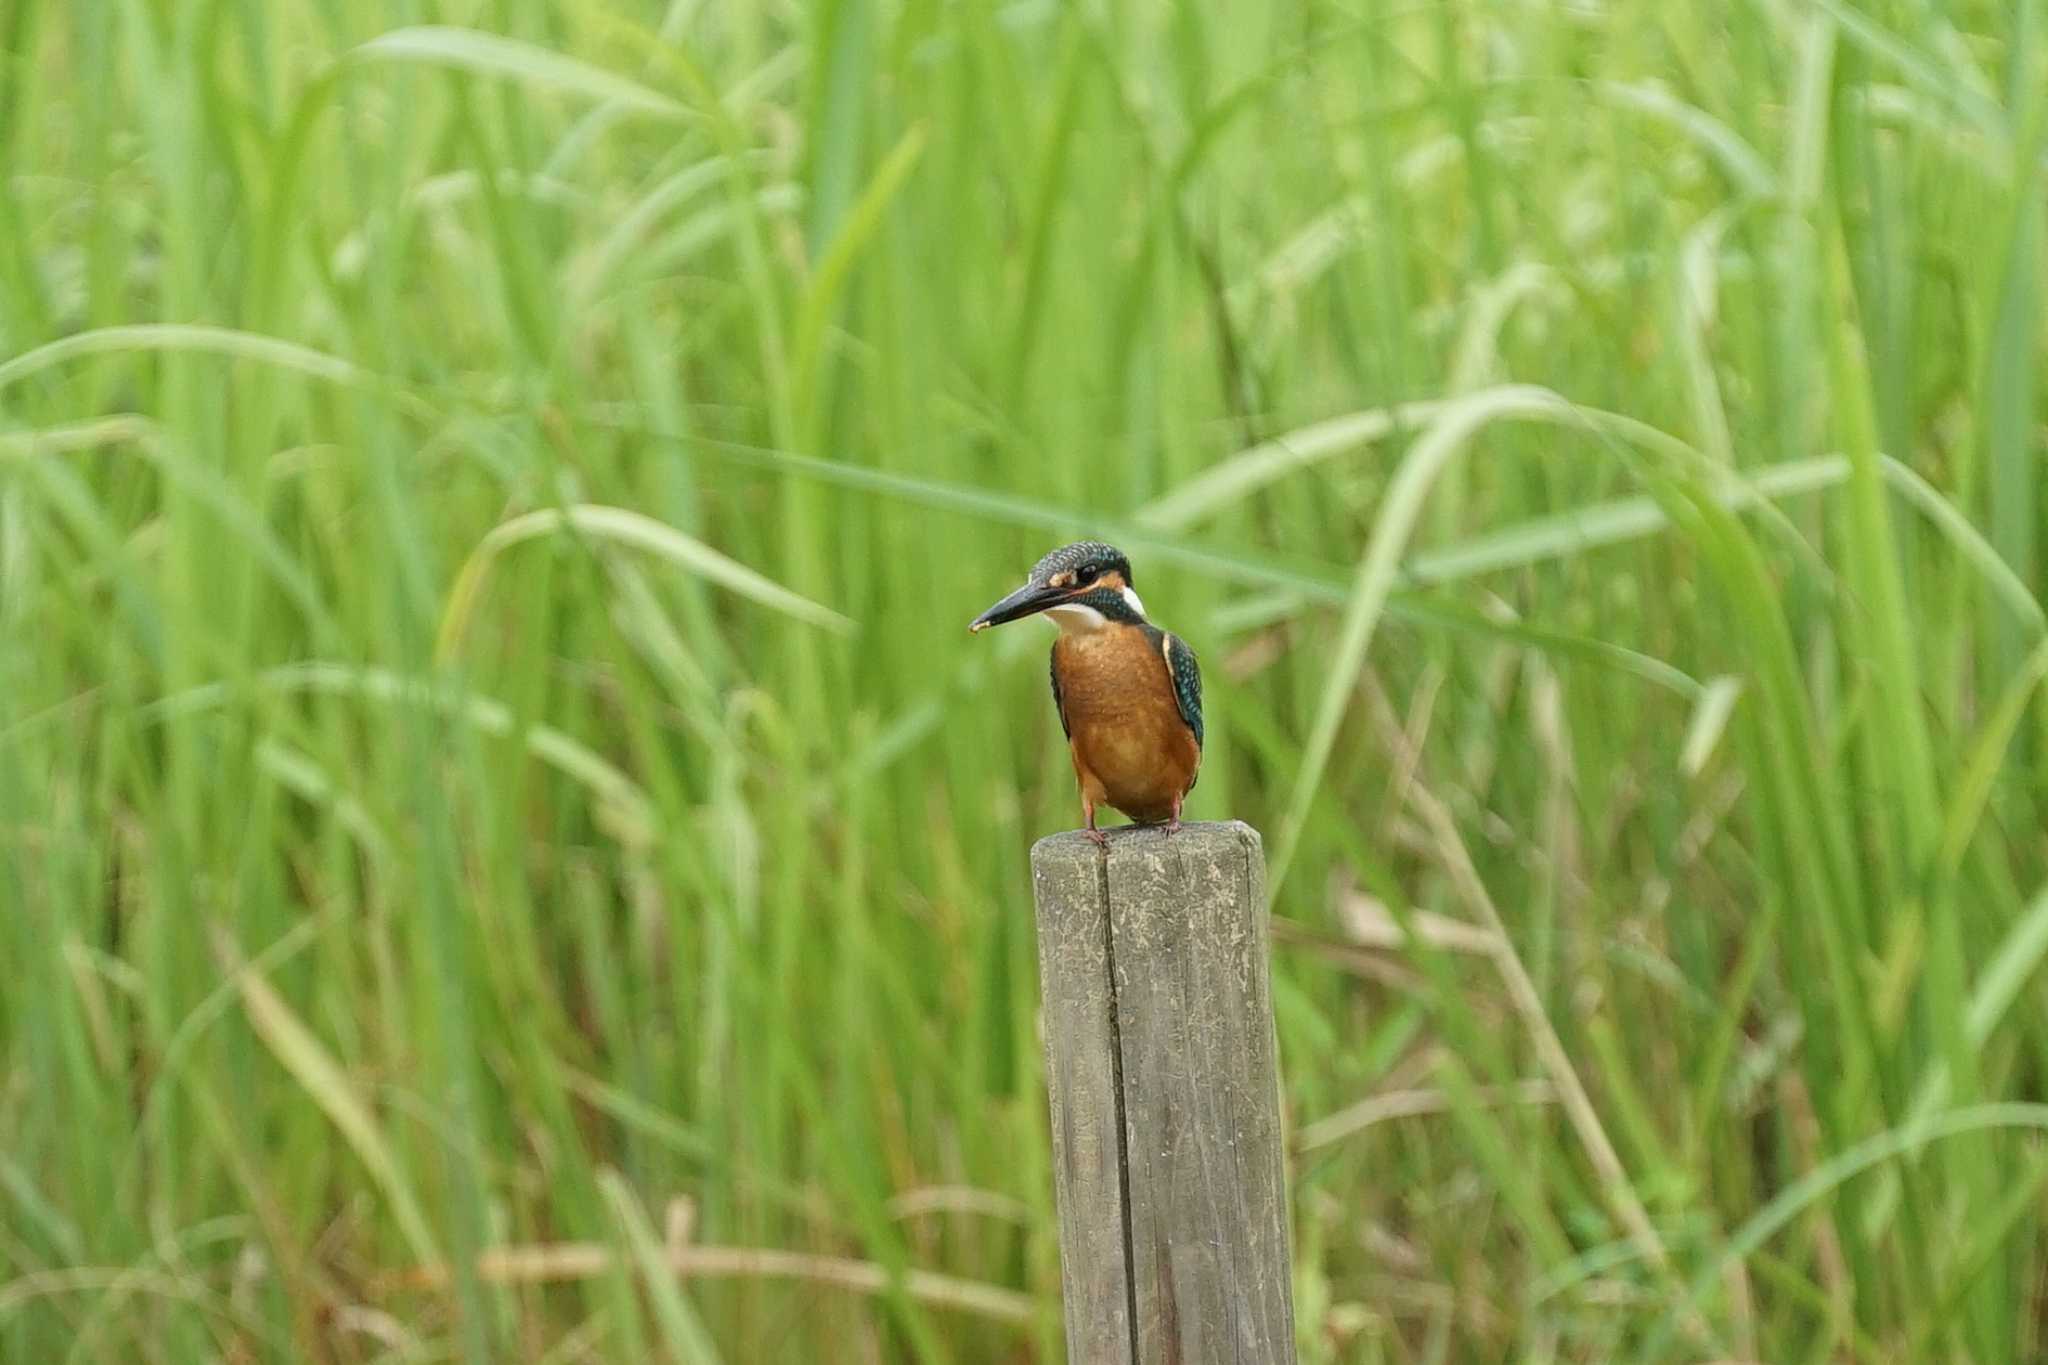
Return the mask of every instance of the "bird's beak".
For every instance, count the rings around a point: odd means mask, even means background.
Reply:
[[[970,631],[974,632],[1036,614],[1056,605],[1070,595],[1067,591],[1048,587],[1037,583],[1027,583],[986,610],[970,624]]]

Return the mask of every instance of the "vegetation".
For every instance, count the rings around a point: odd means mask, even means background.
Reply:
[[[2048,982],[2048,656],[2042,605],[2048,18],[2032,0],[1110,3],[19,0],[0,9],[0,1358],[10,1361],[1057,1361],[1061,1351],[1026,849],[1079,816],[1034,633],[963,630],[1049,544],[1090,532],[1128,550],[1147,604],[1205,659],[1211,738],[1192,814],[1259,824],[1271,859],[1304,1361],[2024,1361],[2048,1352]]]

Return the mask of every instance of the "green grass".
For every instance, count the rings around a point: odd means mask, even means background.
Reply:
[[[1031,629],[970,640],[963,625],[1053,542],[1091,531],[1130,550],[1146,600],[1206,661],[1211,741],[1193,814],[1248,818],[1268,834],[1304,1361],[2019,1361],[2048,1354],[2048,647],[2043,644],[2048,16],[2034,0],[1738,0],[1737,4],[895,3],[14,0],[0,24],[0,1360],[1056,1361],[1062,1349],[1025,850],[1079,814]]]

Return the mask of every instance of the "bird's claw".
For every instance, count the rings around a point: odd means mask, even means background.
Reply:
[[[1099,849],[1106,851],[1109,841],[1107,833],[1093,826],[1083,831],[1086,837]]]

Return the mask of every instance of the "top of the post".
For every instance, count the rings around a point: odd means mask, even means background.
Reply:
[[[1243,821],[1187,822],[1170,836],[1164,826],[1129,826],[1109,829],[1107,850],[1100,849],[1079,829],[1043,837],[1032,846],[1031,861],[1034,868],[1047,869],[1070,864],[1094,864],[1105,855],[1114,862],[1129,859],[1150,861],[1172,856],[1179,860],[1201,859],[1216,863],[1262,857],[1262,841],[1258,831]]]

